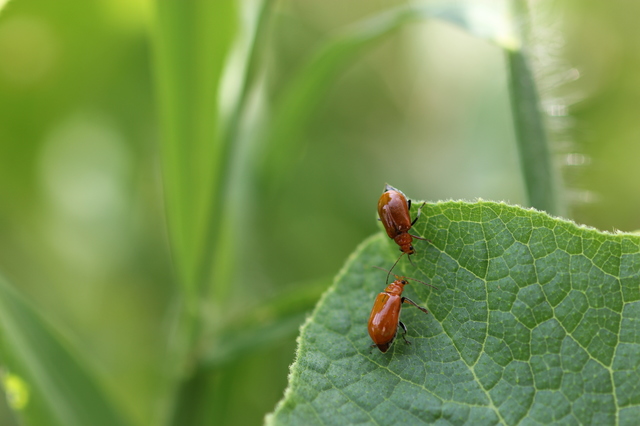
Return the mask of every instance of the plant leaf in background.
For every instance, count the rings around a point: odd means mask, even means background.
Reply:
[[[38,425],[53,425],[76,426],[93,425],[116,426],[129,424],[108,398],[100,384],[96,381],[60,335],[56,333],[16,293],[2,277],[0,277],[0,334],[2,341],[0,352],[3,366],[8,367],[11,371],[3,373],[5,385],[8,391],[19,392],[20,403],[13,405],[29,424]],[[8,389],[7,376],[12,377],[13,389]]]
[[[255,157],[260,159],[258,170],[262,173],[261,180],[272,181],[276,187],[283,173],[300,154],[300,133],[306,124],[310,116],[327,93],[327,88],[336,78],[338,73],[351,61],[355,60],[366,48],[370,48],[407,24],[429,19],[439,20],[453,24],[473,35],[507,49],[516,49],[520,44],[512,26],[506,2],[496,2],[479,4],[467,1],[449,1],[403,6],[390,9],[355,23],[334,34],[325,41],[310,55],[308,60],[295,74],[282,91],[274,105],[272,115],[266,131],[266,144],[256,151]]]
[[[390,267],[397,250],[393,242],[381,234],[369,239],[356,251],[303,328],[286,395],[267,420],[267,424],[410,424],[440,422],[452,424],[517,424],[525,420],[536,423],[632,424],[640,414],[640,393],[638,371],[640,360],[640,237],[628,234],[606,234],[532,210],[484,201],[475,203],[447,202],[426,205],[414,231],[433,242],[416,246],[415,267],[402,273],[435,285],[437,290],[414,283],[405,290],[408,296],[431,311],[430,316],[410,307],[402,309],[402,318],[408,327],[409,347],[400,338],[386,355],[371,349],[366,324],[375,295],[384,288],[384,274],[371,266]]]
[[[155,55],[156,86],[160,108],[162,139],[161,153],[168,229],[178,292],[181,304],[170,341],[171,356],[167,364],[173,382],[163,404],[162,418],[174,417],[174,411],[180,411],[180,403],[175,403],[179,395],[186,392],[184,380],[191,374],[191,364],[199,362],[191,356],[206,325],[202,324],[202,306],[210,285],[209,269],[213,259],[213,250],[220,241],[218,231],[222,220],[221,209],[223,187],[226,183],[231,143],[220,136],[224,126],[219,109],[220,82],[229,52],[237,34],[237,5],[235,1],[203,2],[158,1],[156,5],[156,19],[153,36]]]
[[[209,225],[219,222],[219,218],[209,216],[219,212],[211,202],[218,202],[227,168],[230,144],[219,137],[221,124],[218,108],[219,83],[227,56],[237,30],[237,16],[236,5],[234,1],[202,2],[157,1],[157,20],[154,35],[156,59],[156,75],[162,130],[162,157],[168,227],[177,276],[185,297],[186,307],[191,315],[195,315],[206,276],[205,264],[210,261],[211,253],[206,251]]]

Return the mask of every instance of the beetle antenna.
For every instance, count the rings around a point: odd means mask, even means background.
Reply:
[[[433,288],[435,289],[439,289],[438,288],[432,285],[420,280],[414,278],[404,277],[410,280],[416,281]]]
[[[390,270],[388,270],[388,274],[387,275],[385,284],[387,284],[392,270],[393,270],[399,261],[405,253],[403,252],[398,258],[392,266]],[[409,258],[410,260],[410,257]]]
[[[388,269],[383,268],[373,265],[372,266],[372,267],[388,272],[387,277],[387,283],[386,281],[385,285],[388,284],[388,280],[390,273],[391,275],[391,270],[386,270]],[[394,277],[395,275],[397,279],[398,278],[400,277],[394,274]],[[395,267],[395,264],[394,265]]]
[[[430,287],[435,288],[433,289],[438,289],[438,288],[432,285],[420,280],[414,278],[406,277],[401,277],[414,281],[419,282]],[[374,265],[371,266],[378,269],[379,269],[383,271],[388,271],[386,272],[391,273],[391,271],[384,268],[379,267]],[[395,277],[399,279],[400,278],[402,278],[399,276],[394,274]]]

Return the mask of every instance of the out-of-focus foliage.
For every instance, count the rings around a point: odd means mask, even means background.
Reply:
[[[639,189],[640,173],[635,160],[640,154],[638,139],[640,132],[640,125],[635,118],[640,90],[640,82],[635,71],[640,67],[640,50],[636,42],[638,30],[629,14],[637,13],[640,5],[616,3],[587,5],[575,0],[563,15],[563,26],[557,40],[564,45],[561,51],[564,62],[573,68],[569,72],[578,78],[561,86],[559,92],[567,101],[568,137],[560,142],[571,143],[571,149],[576,155],[565,158],[564,164],[573,171],[567,183],[569,189],[579,190],[578,194],[572,193],[573,207],[573,216],[577,221],[608,230],[618,229],[628,231],[640,229],[638,214],[640,207]],[[583,166],[571,167],[575,163]]]
[[[158,424],[165,409],[167,342],[176,306],[176,279],[165,222],[159,144],[162,129],[155,83],[158,76],[152,48],[154,6],[149,0],[81,1],[11,0],[0,13],[0,270],[40,313],[58,326],[133,424]],[[278,186],[245,185],[247,203],[235,219],[230,249],[237,261],[224,318],[235,324],[202,351],[217,369],[210,387],[219,424],[256,424],[279,401],[293,355],[296,322],[302,319],[299,306],[307,307],[361,239],[376,231],[374,204],[386,181],[417,199],[484,198],[525,204],[511,121],[504,53],[497,47],[440,21],[410,24],[367,51],[330,82],[322,102],[300,134],[293,162],[279,173]],[[637,117],[640,53],[636,46],[638,5],[628,2],[601,3],[537,1],[531,44],[551,130],[552,150],[563,174],[570,218],[603,229],[639,230],[638,168]],[[264,69],[255,76],[262,90],[249,94],[253,111],[272,105],[283,87],[333,31],[402,2],[281,2],[273,2],[267,36],[259,46]],[[239,32],[246,24],[247,3],[237,3]],[[0,424],[15,424],[15,417],[0,404]],[[294,325],[282,327],[274,318],[287,317]],[[257,334],[255,326],[272,324],[279,325]],[[258,344],[266,334],[276,336],[269,345]],[[274,296],[284,289],[291,299]],[[213,323],[217,313],[204,309]],[[233,73],[224,82],[234,83]]]
[[[140,424],[152,417],[163,380],[159,354],[165,350],[164,322],[171,280],[171,267],[166,248],[158,172],[155,109],[152,96],[146,23],[150,12],[143,2],[10,1],[0,15],[0,249],[0,270],[37,308],[41,314],[54,320],[70,338],[89,366],[93,368],[113,398]],[[9,425],[6,411],[0,423]]]
[[[95,380],[86,368],[83,358],[73,351],[63,337],[48,326],[36,312],[9,287],[4,279],[0,277],[0,320],[3,340],[0,349],[4,367],[13,370],[2,374],[2,380],[11,407],[20,413],[25,424],[44,425],[84,426],[88,424],[110,426],[127,425],[125,418],[116,405],[111,402],[100,382]]]

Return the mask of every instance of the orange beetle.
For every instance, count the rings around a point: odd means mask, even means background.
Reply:
[[[425,238],[410,234],[408,232],[418,219],[425,202],[420,206],[416,218],[412,221],[409,213],[412,200],[408,200],[402,192],[386,183],[385,189],[378,203],[378,211],[379,217],[389,237],[395,241],[399,246],[402,253],[391,269],[392,270],[400,259],[405,254],[410,255],[415,253],[412,243],[413,238],[429,241]]]
[[[406,277],[395,276],[396,280],[387,286],[383,292],[379,293],[374,303],[370,316],[368,324],[368,331],[370,336],[374,343],[371,347],[377,346],[380,351],[384,353],[387,351],[395,339],[398,329],[398,324],[403,330],[403,339],[407,344],[411,344],[406,338],[407,329],[403,322],[399,320],[402,303],[407,303],[416,307],[428,315],[428,311],[414,302],[410,299],[402,296],[404,287],[408,282]],[[419,280],[411,279],[432,287],[434,287]]]

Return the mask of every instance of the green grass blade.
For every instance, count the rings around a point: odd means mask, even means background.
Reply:
[[[245,24],[238,31],[237,40],[247,40],[243,43],[237,42],[231,54],[238,60],[228,62],[222,82],[227,82],[224,78],[231,74],[240,81],[235,93],[231,97],[227,113],[221,116],[221,138],[229,147],[228,160],[221,164],[212,194],[209,198],[208,209],[210,219],[216,215],[220,220],[209,220],[206,226],[204,247],[200,270],[203,281],[209,285],[208,298],[215,301],[223,299],[229,295],[231,279],[234,274],[233,266],[236,261],[236,239],[231,230],[238,225],[238,218],[242,217],[244,206],[241,201],[246,191],[246,171],[248,157],[242,154],[242,131],[249,125],[244,120],[250,94],[255,88],[255,81],[261,65],[261,56],[267,38],[270,19],[274,0],[262,0],[255,3],[255,10],[246,3]]]
[[[19,410],[19,414],[27,425],[96,426],[114,426],[130,424],[109,399],[105,391],[73,351],[63,337],[48,324],[10,286],[4,278],[0,277],[0,334],[2,341],[0,352],[4,369],[5,384],[7,377],[19,377],[18,382],[25,384],[20,390],[27,404]]]
[[[201,1],[187,2],[170,0],[157,2],[157,20],[154,34],[155,66],[162,135],[162,158],[166,205],[171,243],[177,274],[191,312],[196,312],[202,284],[201,267],[203,261],[206,230],[208,223],[218,220],[209,208],[209,199],[217,199],[221,181],[224,177],[230,149],[229,141],[219,137],[221,124],[219,119],[218,102],[219,84],[226,59],[236,31],[237,18],[236,1]]]
[[[152,36],[155,58],[154,69],[160,120],[162,169],[166,212],[169,238],[182,306],[177,312],[169,342],[170,354],[167,368],[173,381],[163,402],[160,417],[165,421],[173,416],[177,395],[196,342],[202,329],[200,312],[204,282],[202,268],[206,257],[212,255],[206,250],[209,224],[221,221],[220,212],[211,208],[210,200],[219,198],[230,150],[230,142],[220,137],[221,127],[219,105],[220,82],[226,61],[237,30],[237,17],[236,2],[231,0],[211,2],[201,1],[158,0],[156,4],[156,19]]]
[[[178,425],[196,424],[205,418],[211,418],[210,405],[225,396],[215,392],[215,387],[200,387],[209,380],[209,371],[199,368],[201,348],[197,347],[199,339],[212,328],[200,311],[206,298],[213,317],[220,316],[225,307],[221,300],[233,281],[227,277],[232,273],[235,253],[228,234],[236,205],[228,200],[233,196],[234,156],[242,123],[241,119],[256,71],[259,53],[258,45],[262,41],[272,1],[260,2],[256,20],[238,28],[240,2],[227,0],[218,2],[200,1],[189,2],[173,1],[157,1],[157,21],[155,38],[159,97],[162,105],[163,157],[166,204],[173,254],[186,302],[186,315],[179,316],[173,347],[177,347],[179,362],[187,362],[177,367],[180,377],[166,403],[164,417],[166,422]],[[234,72],[232,80],[240,81],[236,91],[221,103],[223,85],[230,72]]]

